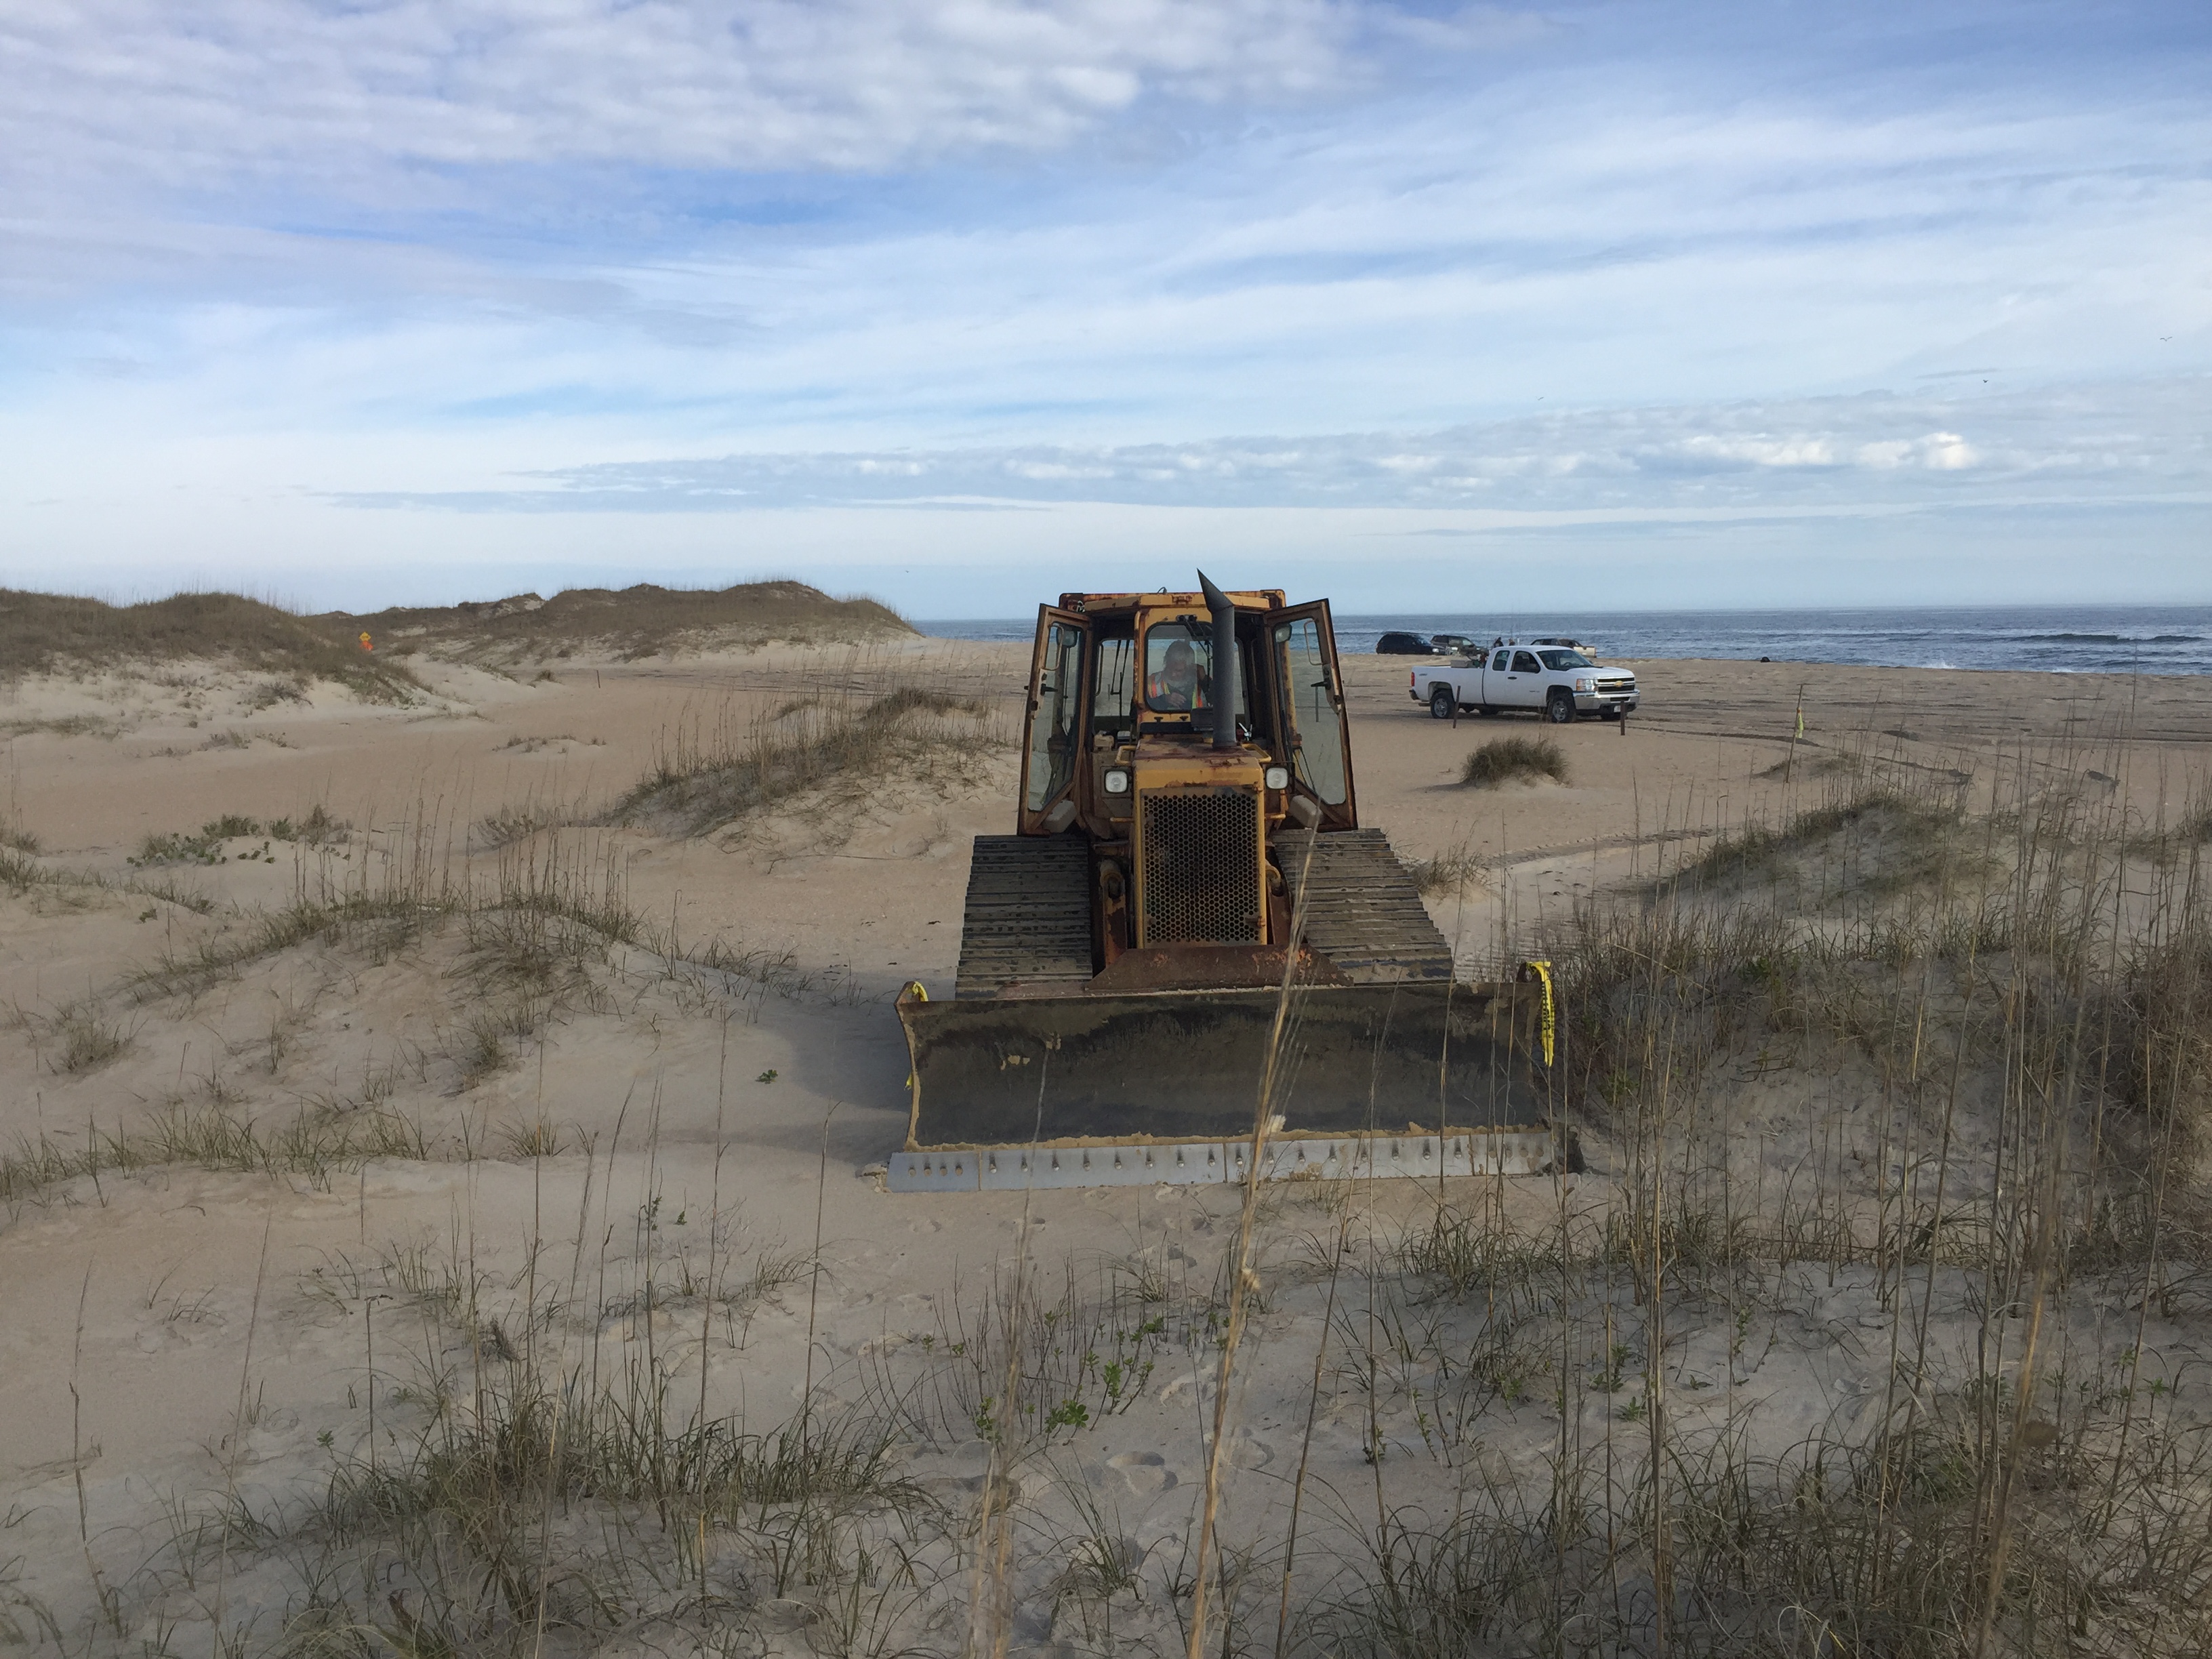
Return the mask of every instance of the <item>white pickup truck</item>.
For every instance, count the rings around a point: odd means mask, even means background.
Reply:
[[[1581,650],[1563,645],[1539,643],[1518,645],[1509,642],[1495,646],[1480,656],[1422,665],[1409,672],[1409,696],[1416,703],[1426,702],[1436,719],[1450,719],[1463,709],[1489,715],[1512,709],[1533,712],[1557,723],[1567,723],[1587,713],[1613,720],[1638,706],[1636,677],[1628,670],[1599,665]]]

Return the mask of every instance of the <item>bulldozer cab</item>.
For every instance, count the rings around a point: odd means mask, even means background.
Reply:
[[[1173,757],[1172,744],[1216,744],[1224,709],[1233,720],[1236,742],[1263,774],[1271,767],[1288,772],[1284,787],[1266,791],[1270,826],[1287,817],[1326,830],[1358,827],[1346,711],[1328,603],[1286,605],[1279,591],[1226,594],[1234,605],[1235,662],[1224,685],[1214,622],[1205,593],[1062,595],[1060,605],[1041,606],[1031,667],[1018,829],[1024,835],[1053,835],[1080,824],[1097,840],[1115,838],[1115,807],[1134,791],[1109,775],[1132,765]]]

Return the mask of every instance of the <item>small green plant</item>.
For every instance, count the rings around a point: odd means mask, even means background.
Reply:
[[[1459,780],[1463,786],[1493,788],[1515,781],[1534,781],[1547,778],[1563,784],[1568,781],[1569,770],[1565,751],[1555,739],[1547,737],[1531,738],[1516,735],[1491,740],[1468,754]]]
[[[135,866],[143,867],[161,864],[190,863],[213,865],[224,861],[222,843],[234,840],[264,836],[264,825],[252,817],[231,813],[207,823],[195,834],[148,834],[142,841],[137,854],[127,860]],[[289,840],[293,836],[277,834],[279,825],[290,829],[288,819],[266,827],[265,836]],[[239,856],[260,859],[268,852],[268,842],[265,838],[263,849]]]
[[[221,862],[221,854],[211,843],[199,837],[173,832],[166,834],[148,833],[142,840],[137,851],[126,860],[136,868],[167,864],[191,863],[211,865]]]
[[[1632,1356],[1632,1350],[1626,1344],[1615,1343],[1611,1348],[1607,1367],[1590,1379],[1590,1385],[1595,1391],[1609,1394],[1618,1392],[1623,1385],[1627,1361]]]

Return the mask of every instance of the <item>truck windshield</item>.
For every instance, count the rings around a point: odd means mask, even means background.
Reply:
[[[1539,653],[1547,668],[1556,671],[1594,666],[1592,660],[1579,652],[1570,649],[1547,649]]]

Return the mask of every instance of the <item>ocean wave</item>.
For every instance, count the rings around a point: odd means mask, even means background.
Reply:
[[[2169,644],[2194,644],[2205,642],[2205,635],[2180,634],[2162,634],[2142,636],[2102,633],[2061,632],[2057,633],[2000,635],[1992,636],[1997,641],[2024,643],[2127,645]]]
[[[1595,641],[1601,654],[1626,659],[1737,659],[1861,665],[1917,665],[1955,670],[2008,670],[2102,674],[2212,675],[2212,605],[2160,607],[2000,607],[1923,611],[1827,611],[1483,613],[1472,611],[1339,614],[1334,618],[1340,647],[1352,653],[1370,653],[1382,631],[1519,636],[1564,634]],[[1033,617],[1007,617],[922,624],[927,633],[1008,641],[1030,639]]]

